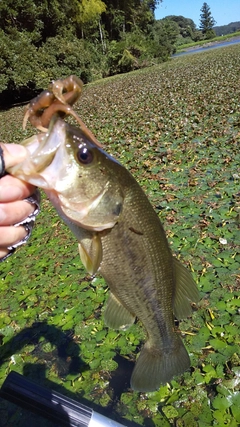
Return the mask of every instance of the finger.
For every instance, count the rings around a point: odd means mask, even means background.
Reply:
[[[36,208],[34,204],[31,204],[25,201],[17,201],[16,202],[6,203],[4,204],[0,204],[0,225],[3,226],[8,226],[13,225],[22,221],[27,218],[30,214],[34,212],[35,208]],[[2,226],[1,228],[1,235],[2,233]]]
[[[24,160],[27,156],[28,152],[25,147],[22,146],[17,144],[8,144],[0,143],[1,147],[3,151],[4,162],[5,164],[5,169],[6,169],[15,165],[19,163]]]
[[[34,192],[35,188],[35,187],[30,184],[24,182],[10,175],[7,175],[0,179],[0,202],[4,203],[23,199],[27,197]]]
[[[28,233],[24,226],[16,226],[18,227],[12,226],[3,226],[5,227],[1,227],[0,247],[0,248],[5,251],[7,247],[10,246],[14,245],[24,239]]]

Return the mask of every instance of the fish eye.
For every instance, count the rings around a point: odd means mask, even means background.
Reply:
[[[82,146],[81,148],[80,146],[77,152],[77,158],[80,163],[85,165],[90,164],[93,160],[93,154],[86,146]]]

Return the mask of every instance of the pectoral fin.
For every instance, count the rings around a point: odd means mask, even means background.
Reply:
[[[125,330],[133,324],[135,320],[135,316],[128,311],[115,296],[111,293],[110,293],[104,313],[104,319],[107,326],[113,329],[118,329]]]
[[[189,271],[175,258],[173,258],[174,265],[175,271],[175,280],[176,286],[174,295],[173,308],[174,313],[177,319],[181,319],[191,315],[192,311],[191,302],[195,302],[195,303],[199,301],[199,293],[196,284],[193,279]]]
[[[90,238],[81,240],[78,245],[80,257],[83,264],[89,274],[95,274],[97,271],[99,267],[102,260],[102,246],[101,239],[97,233]]]

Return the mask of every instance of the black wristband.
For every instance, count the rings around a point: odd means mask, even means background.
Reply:
[[[0,178],[2,178],[5,174],[6,170],[5,172],[5,163],[3,155],[3,150],[1,146],[0,147]]]

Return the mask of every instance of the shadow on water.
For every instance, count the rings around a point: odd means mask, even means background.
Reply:
[[[33,364],[25,363],[23,370],[24,377],[45,388],[50,392],[52,391],[60,393],[88,407],[102,415],[115,420],[120,423],[130,427],[137,427],[138,424],[121,418],[114,410],[115,405],[124,391],[129,389],[129,380],[133,367],[133,363],[127,361],[120,356],[115,357],[119,367],[114,373],[109,385],[113,391],[113,395],[112,402],[105,408],[88,400],[83,397],[84,391],[77,394],[77,395],[67,390],[61,385],[54,382],[48,379],[46,373],[49,366],[54,361],[59,377],[63,377],[69,374],[81,373],[90,369],[88,365],[82,360],[79,354],[79,346],[74,342],[72,331],[64,332],[57,328],[53,325],[49,325],[45,322],[37,322],[30,327],[24,329],[5,344],[1,346],[0,359],[0,366],[8,361],[13,355],[17,354],[26,345],[33,345],[34,349],[30,354],[35,354],[38,359],[44,359],[44,362]],[[19,407],[12,403],[0,398],[0,427],[26,427],[26,425],[38,425],[38,427],[60,427],[59,425],[42,417],[32,413],[25,409]],[[50,343],[55,348],[52,352],[46,353],[41,349],[42,342],[42,338]],[[68,415],[63,409],[62,415],[62,419],[68,426]]]
[[[133,362],[129,361],[125,358],[118,354],[114,358],[118,365],[118,367],[112,374],[112,376],[109,383],[110,386],[113,390],[113,395],[112,400],[115,401],[120,399],[122,393],[128,391],[130,386],[130,379],[134,366]]]

